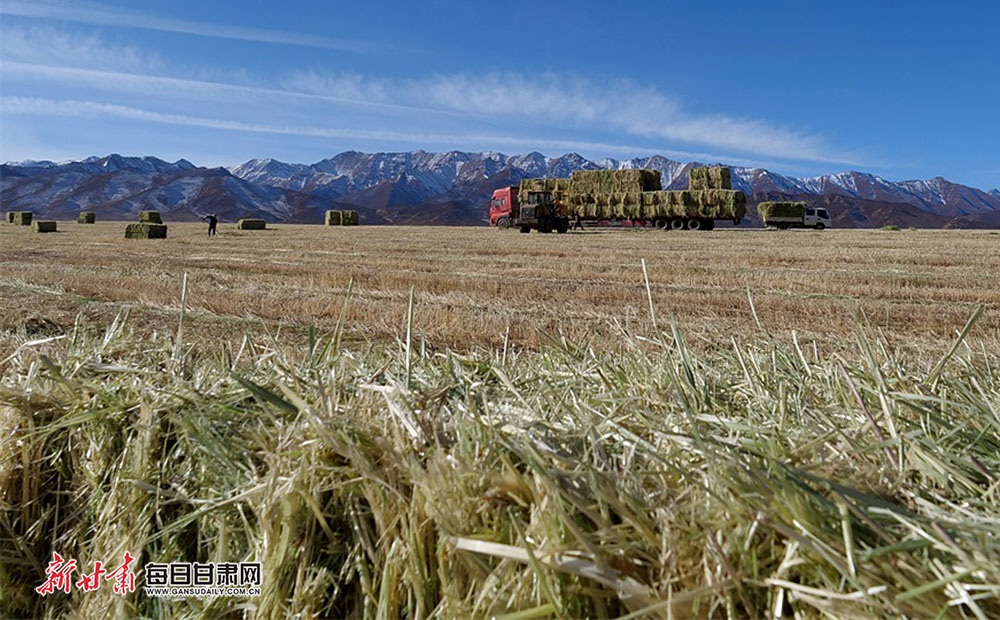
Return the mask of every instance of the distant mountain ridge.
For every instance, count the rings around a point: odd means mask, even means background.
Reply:
[[[1,210],[32,209],[47,217],[73,217],[79,209],[96,210],[102,219],[131,219],[140,208],[156,208],[172,219],[189,220],[214,211],[225,219],[260,217],[277,222],[317,222],[322,220],[322,211],[329,208],[358,208],[365,222],[377,224],[407,223],[482,224],[486,218],[485,204],[494,189],[535,177],[568,177],[574,169],[659,169],[665,189],[686,189],[688,170],[700,162],[679,162],[657,155],[643,158],[589,160],[574,152],[551,158],[536,152],[510,156],[496,152],[462,152],[431,153],[420,150],[411,152],[379,153],[344,152],[311,164],[286,163],[273,159],[255,159],[227,168],[202,168],[182,159],[172,163],[153,157],[126,157],[116,154],[70,162],[30,161],[3,164],[0,168]],[[877,226],[886,223],[932,227],[1000,227],[1000,188],[988,192],[938,178],[892,182],[873,174],[855,171],[804,178],[783,175],[760,168],[733,167],[734,188],[749,194],[751,204],[767,199],[798,199],[831,207],[840,226]],[[755,209],[748,209],[748,220],[755,222]]]

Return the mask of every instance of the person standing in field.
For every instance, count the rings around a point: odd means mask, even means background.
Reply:
[[[208,234],[209,236],[218,235],[216,230],[218,221],[216,214],[211,214],[203,217],[203,219],[207,219],[209,223]]]
[[[584,229],[581,218],[579,212],[578,212],[576,213],[575,214],[575,219],[573,229],[575,229],[584,230]]]

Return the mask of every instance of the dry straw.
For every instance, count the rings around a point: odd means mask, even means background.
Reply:
[[[733,618],[1000,618],[1000,496],[997,491],[1000,468],[1000,357],[970,341],[977,313],[940,360],[920,360],[865,327],[856,328],[857,349],[828,358],[766,333],[700,354],[689,349],[677,325],[651,338],[621,330],[619,347],[607,352],[561,337],[536,352],[484,348],[464,353],[372,342],[339,347],[339,330],[292,349],[247,332],[240,346],[177,347],[168,335],[129,330],[121,318],[103,333],[81,327],[57,342],[27,343],[0,370],[0,617],[134,617],[376,618],[535,617]],[[260,596],[165,599],[115,595],[107,583],[94,593],[40,597],[34,592],[54,551],[84,563],[112,560],[128,550],[142,567],[149,562],[262,562],[263,582]]]

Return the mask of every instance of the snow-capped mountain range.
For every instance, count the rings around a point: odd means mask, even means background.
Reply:
[[[510,156],[495,152],[429,152],[365,153],[350,151],[310,164],[285,163],[274,159],[255,159],[227,168],[202,168],[182,159],[171,163],[152,157],[124,157],[116,154],[70,162],[30,161],[4,164],[0,170],[0,210],[31,209],[46,217],[72,217],[81,209],[95,210],[105,219],[131,219],[138,210],[153,208],[174,219],[193,219],[212,211],[224,218],[263,217],[271,221],[320,222],[323,209],[355,205],[368,223],[425,223],[480,224],[486,220],[485,204],[493,189],[535,177],[568,177],[574,169],[660,169],[665,189],[686,189],[688,169],[703,163],[676,161],[660,156],[624,160],[608,159],[593,161],[574,153],[549,158],[537,152]],[[877,226],[881,222],[928,226],[1000,226],[1000,188],[987,192],[938,178],[893,182],[872,174],[853,171],[808,178],[792,177],[757,168],[733,167],[734,188],[746,192],[753,203],[764,199],[793,198],[826,205],[839,215],[839,225]]]

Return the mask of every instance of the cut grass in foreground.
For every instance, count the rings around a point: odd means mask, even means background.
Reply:
[[[657,342],[622,332],[626,353],[600,352],[559,339],[532,353],[490,348],[463,355],[387,345],[339,348],[337,333],[295,350],[248,335],[239,346],[184,348],[169,338],[132,333],[123,320],[99,335],[78,327],[62,340],[26,347],[11,360],[0,385],[0,615],[107,617],[486,617],[769,617],[997,617],[1000,613],[1000,382],[997,352],[979,352],[964,340],[941,360],[906,359],[858,330],[856,355],[824,359],[792,342],[756,337],[710,357],[690,351],[676,330]],[[251,599],[158,599],[137,592],[119,597],[108,586],[91,593],[35,595],[53,550],[86,564],[132,552],[138,569],[150,561],[262,561],[263,594]]]

